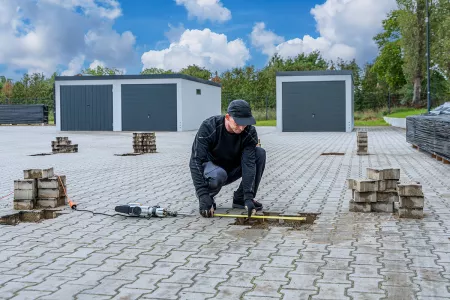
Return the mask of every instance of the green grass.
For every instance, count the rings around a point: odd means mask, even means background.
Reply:
[[[259,121],[257,120],[256,126],[276,126],[276,120],[259,120]]]
[[[422,114],[427,112],[427,109],[415,109],[403,108],[405,109],[400,109],[395,112],[388,115],[387,116],[387,117],[400,118],[406,118],[407,116],[416,115]]]
[[[365,120],[367,121],[359,120],[355,120],[355,126],[388,126],[390,125],[383,120],[385,119],[378,119],[374,120]]]

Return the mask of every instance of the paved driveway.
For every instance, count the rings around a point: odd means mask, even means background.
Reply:
[[[16,226],[0,226],[0,299],[316,299],[433,299],[450,298],[450,210],[450,167],[414,150],[405,141],[405,131],[392,128],[369,128],[369,156],[356,156],[356,133],[277,133],[274,128],[257,128],[263,145],[267,152],[267,165],[258,196],[267,210],[286,213],[319,212],[319,218],[310,229],[295,231],[277,226],[269,230],[234,226],[231,218],[206,219],[199,217],[188,165],[191,145],[195,133],[157,133],[158,153],[139,156],[113,156],[119,153],[132,152],[132,133],[63,133],[79,146],[79,153],[44,156],[27,156],[51,151],[51,142],[58,135],[53,127],[0,127],[0,197],[13,190],[13,180],[22,178],[24,169],[53,167],[57,174],[66,175],[69,195],[81,208],[114,214],[114,206],[134,201],[163,206],[193,215],[162,219],[135,219],[97,215],[86,212],[71,212],[40,223],[22,223]],[[365,168],[371,166],[401,167],[402,180],[417,180],[422,183],[426,198],[424,220],[400,220],[389,214],[361,214],[348,212],[350,193],[346,188],[347,177],[365,177]],[[236,183],[224,188],[215,201],[223,212],[231,207],[232,191],[237,187]],[[0,200],[0,209],[12,208],[12,196]],[[320,156],[324,152],[344,152],[344,156]]]

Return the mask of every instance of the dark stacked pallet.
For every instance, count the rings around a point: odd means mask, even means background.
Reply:
[[[56,141],[52,141],[52,153],[74,153],[78,152],[78,144],[72,144],[72,142],[67,138],[69,137],[56,137]]]
[[[133,133],[133,147],[134,153],[156,153],[156,137],[154,132],[149,132],[151,133]]]
[[[450,115],[419,115],[417,116],[410,116],[406,118],[406,141],[426,152],[443,157],[443,158],[450,159]]]

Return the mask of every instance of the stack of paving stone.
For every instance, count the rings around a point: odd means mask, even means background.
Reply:
[[[368,136],[366,131],[358,131],[357,134],[357,155],[367,155],[368,153]]]
[[[354,212],[379,212],[394,213],[394,203],[398,201],[397,185],[400,178],[400,169],[390,168],[367,168],[367,178],[357,179],[348,179],[348,188],[352,190],[352,198],[350,201],[349,211]]]
[[[74,153],[78,152],[78,145],[74,143],[72,146],[72,142],[67,138],[69,137],[56,137],[56,141],[52,141],[51,143],[52,147],[52,153]]]
[[[400,218],[409,218],[416,219],[423,218],[424,199],[424,195],[422,189],[422,185],[418,182],[408,182],[404,183],[399,183],[397,186],[397,190],[399,198],[398,209],[398,214]]]
[[[53,167],[48,169],[32,169],[24,170],[24,180],[14,180],[14,196],[13,205],[15,210],[31,210],[37,208],[53,208],[65,205],[66,203],[66,198],[64,190],[67,190],[66,185],[66,177],[63,175],[59,177],[54,175]]]
[[[144,133],[139,133],[141,132],[137,133],[133,133],[133,147],[134,153],[156,153],[156,137],[154,132]]]

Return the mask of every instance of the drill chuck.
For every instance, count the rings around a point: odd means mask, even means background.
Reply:
[[[126,205],[120,205],[115,207],[115,211],[121,213],[128,214],[126,215],[141,217],[139,216],[146,217],[158,217],[177,216],[177,212],[175,211],[170,211],[160,207],[161,206],[142,206],[138,203],[130,203]]]

